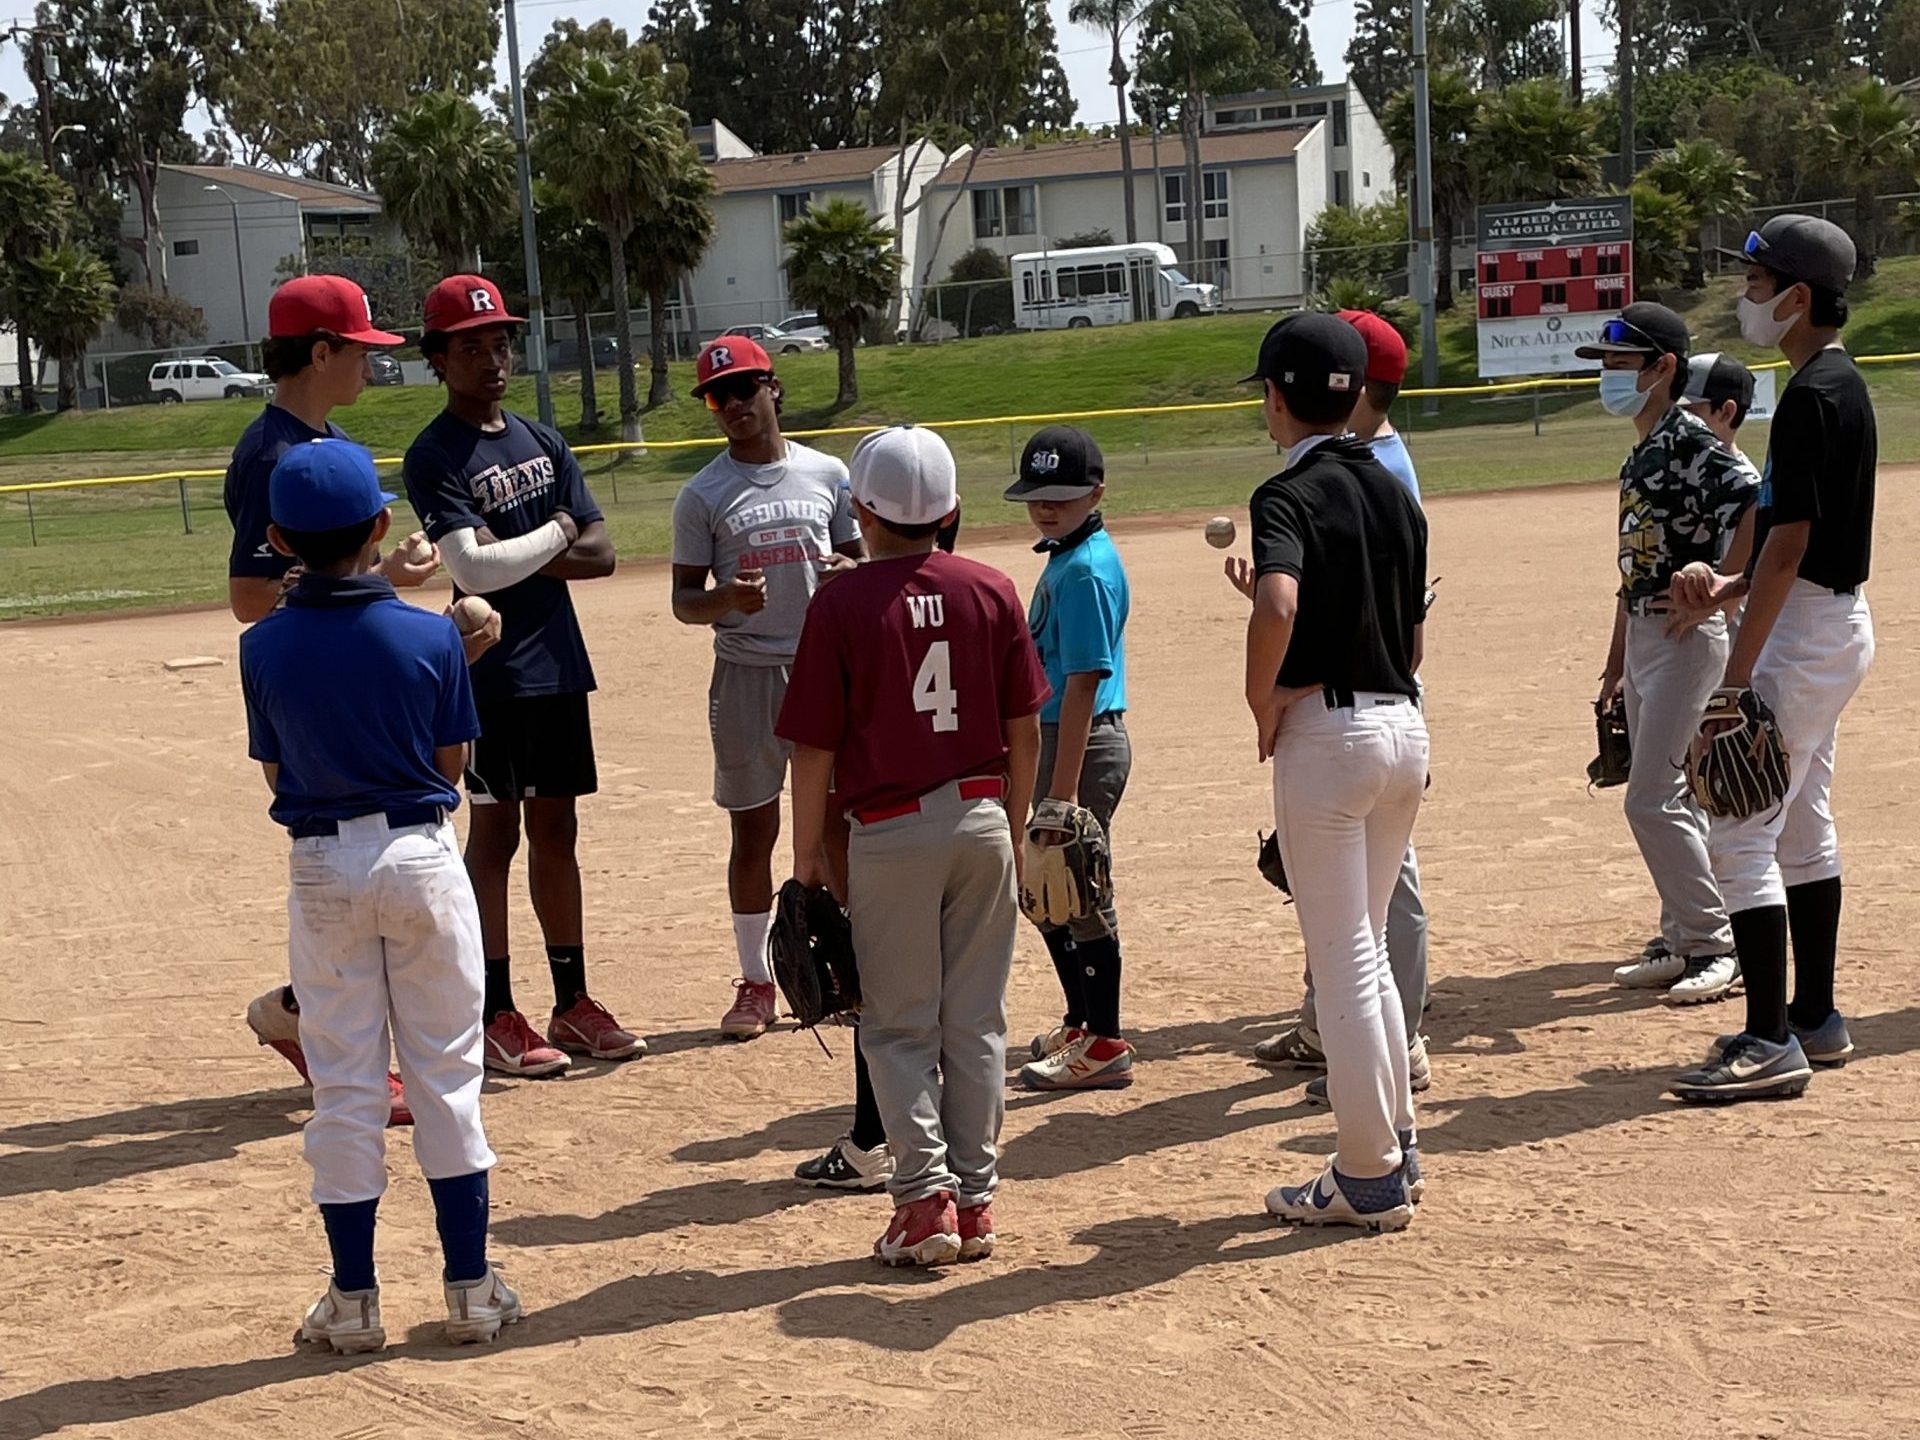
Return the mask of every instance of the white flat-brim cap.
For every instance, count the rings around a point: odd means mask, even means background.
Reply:
[[[885,520],[900,525],[938,524],[953,512],[958,503],[956,465],[950,449],[935,431],[905,424],[881,430],[864,437],[855,448],[849,464],[852,496]]]

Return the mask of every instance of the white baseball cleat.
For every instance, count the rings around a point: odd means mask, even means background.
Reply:
[[[496,1338],[502,1326],[516,1323],[524,1317],[518,1294],[507,1285],[490,1263],[485,1273],[473,1281],[444,1283],[444,1292],[448,1310],[447,1333],[449,1339],[458,1344],[489,1342]]]
[[[1741,989],[1742,977],[1737,955],[1729,954],[1694,957],[1684,961],[1684,973],[1667,991],[1667,1001],[1676,1005],[1698,1004],[1724,999]]]
[[[1613,971],[1614,982],[1621,987],[1640,989],[1667,988],[1682,977],[1686,969],[1685,958],[1672,954],[1663,938],[1657,937],[1648,942],[1638,957]]]
[[[386,1342],[379,1306],[378,1285],[364,1290],[343,1291],[330,1281],[327,1293],[306,1310],[298,1339],[327,1346],[339,1354],[365,1353],[384,1349]]]
[[[1340,1175],[1329,1161],[1327,1168],[1308,1185],[1276,1187],[1267,1194],[1265,1202],[1268,1212],[1283,1222],[1316,1226],[1344,1225],[1380,1231],[1403,1230],[1413,1219],[1413,1208],[1402,1169],[1375,1180],[1360,1180]]]

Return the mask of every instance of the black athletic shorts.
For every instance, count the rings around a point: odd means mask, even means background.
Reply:
[[[525,696],[477,703],[482,734],[474,743],[465,777],[470,802],[477,805],[544,797],[557,798],[585,796],[597,791],[597,776],[587,692],[566,694]]]

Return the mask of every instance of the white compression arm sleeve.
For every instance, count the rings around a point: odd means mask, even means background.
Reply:
[[[462,592],[485,595],[502,590],[532,575],[569,548],[565,534],[557,521],[551,521],[526,535],[481,545],[471,527],[451,531],[440,540],[441,559]]]

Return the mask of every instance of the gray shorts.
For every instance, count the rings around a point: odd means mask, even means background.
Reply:
[[[716,805],[731,812],[754,810],[778,800],[784,788],[792,747],[773,733],[787,688],[789,671],[786,665],[752,666],[716,658],[709,690],[709,725],[715,760],[713,795]]]

